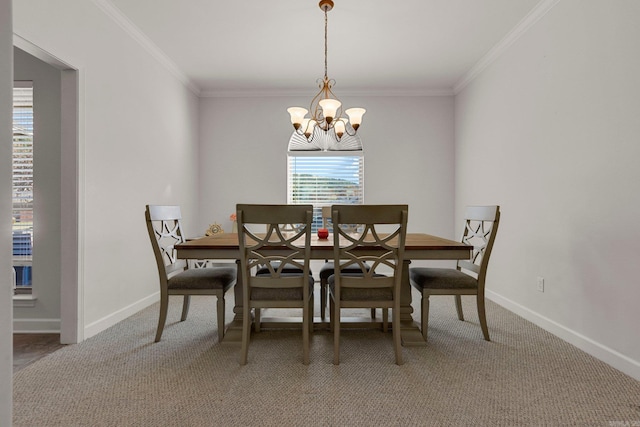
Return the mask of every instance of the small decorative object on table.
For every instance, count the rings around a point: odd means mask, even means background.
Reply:
[[[229,218],[232,222],[232,233],[237,233],[237,217],[236,213],[232,213]]]
[[[222,228],[220,224],[214,222],[214,223],[209,226],[205,233],[206,236],[210,236],[212,235],[224,233],[224,229]]]
[[[318,228],[317,234],[319,239],[327,239],[329,235],[329,233],[328,229],[324,228],[320,228],[319,230]]]

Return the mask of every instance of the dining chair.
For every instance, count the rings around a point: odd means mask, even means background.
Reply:
[[[233,264],[202,268],[190,268],[186,260],[177,259],[175,245],[185,241],[182,225],[181,210],[179,206],[154,205],[146,205],[145,217],[148,231],[156,261],[160,282],[160,311],[155,342],[160,341],[166,321],[169,299],[169,295],[183,295],[183,305],[181,321],[185,321],[189,312],[190,296],[195,295],[215,295],[217,300],[218,341],[223,340],[225,328],[225,294],[236,282],[237,268]]]
[[[313,205],[271,205],[237,204],[238,233],[242,274],[243,298],[243,322],[240,364],[244,366],[247,362],[251,325],[251,309],[255,311],[255,330],[259,331],[260,308],[302,308],[303,364],[309,364],[309,346],[310,336],[313,326],[313,296],[314,278],[309,274],[310,262],[311,228],[313,213]],[[251,274],[257,268],[266,268],[268,273]],[[294,224],[297,226],[289,230],[283,230],[282,224]],[[265,230],[266,226],[266,232],[257,233],[253,230]]]
[[[429,306],[429,296],[434,295],[454,295],[456,308],[459,320],[464,321],[461,300],[461,295],[476,295],[477,307],[480,324],[485,340],[490,341],[485,312],[485,286],[486,274],[489,260],[494,243],[500,219],[500,211],[499,206],[468,206],[464,218],[464,227],[461,242],[473,246],[472,257],[468,260],[459,260],[455,268],[437,268],[413,267],[409,269],[410,284],[422,294],[421,311],[421,327],[423,338],[427,341]]]
[[[334,248],[333,255],[335,265],[339,266],[328,279],[330,302],[330,324],[334,334],[334,364],[339,364],[340,352],[340,315],[343,308],[392,308],[392,330],[396,364],[403,364],[401,349],[400,322],[400,292],[408,210],[408,205],[333,205],[332,210]],[[362,231],[353,233],[341,226],[343,224],[362,224]],[[383,330],[387,330],[387,315],[383,310]],[[358,269],[357,273],[352,272],[354,268]]]
[[[321,320],[325,319],[328,294],[328,278],[334,274],[335,267],[334,260],[329,260],[327,259],[319,271],[320,287],[320,308]],[[323,228],[330,229],[331,225],[331,206],[324,206],[321,210]],[[357,232],[359,225],[357,224],[345,224],[341,227],[351,233]],[[348,267],[342,271],[344,273],[360,273],[360,267]],[[371,317],[375,319],[375,314],[376,308],[371,308]]]

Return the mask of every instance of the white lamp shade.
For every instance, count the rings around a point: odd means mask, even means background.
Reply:
[[[286,110],[289,112],[291,119],[291,123],[295,125],[296,124],[300,124],[302,123],[304,118],[308,111],[307,109],[300,107],[291,107]]]
[[[341,118],[336,121],[334,125],[334,129],[336,134],[339,138],[344,134],[345,130],[346,119],[342,118]]]
[[[365,113],[367,111],[363,108],[350,108],[345,111],[345,112],[349,117],[351,124],[354,129],[357,129],[362,122],[362,117]]]
[[[335,118],[337,110],[341,107],[341,102],[335,99],[327,98],[328,99],[323,99],[318,102],[323,111],[323,116],[324,114],[325,119],[331,119]]]

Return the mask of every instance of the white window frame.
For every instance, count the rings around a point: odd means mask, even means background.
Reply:
[[[16,266],[20,271],[15,277],[24,279],[29,275],[31,286],[17,286],[14,281],[14,293],[31,294],[33,289],[32,260],[34,212],[33,207],[33,183],[34,133],[33,81],[14,81],[13,100],[13,136],[12,165],[13,169],[12,186],[12,234],[14,234],[13,260],[14,274],[16,274]],[[30,191],[18,193],[15,186],[19,181],[21,187],[30,187]],[[17,111],[21,109],[25,109],[27,121]],[[29,89],[25,103],[24,89]],[[21,116],[21,121],[15,119]],[[25,203],[25,194],[28,201]]]

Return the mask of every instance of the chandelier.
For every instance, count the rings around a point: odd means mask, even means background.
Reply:
[[[296,133],[304,136],[310,143],[314,136],[316,130],[326,133],[330,132],[337,141],[341,139],[345,132],[349,135],[355,135],[362,121],[362,117],[366,111],[364,108],[350,108],[344,111],[349,118],[343,117],[342,104],[331,90],[336,81],[327,77],[327,12],[333,9],[334,4],[332,0],[320,0],[319,5],[320,9],[324,11],[325,23],[324,42],[325,46],[324,55],[324,78],[316,80],[321,91],[312,99],[309,110],[301,107],[291,107],[287,109]],[[311,115],[310,119],[306,117],[307,113]]]

